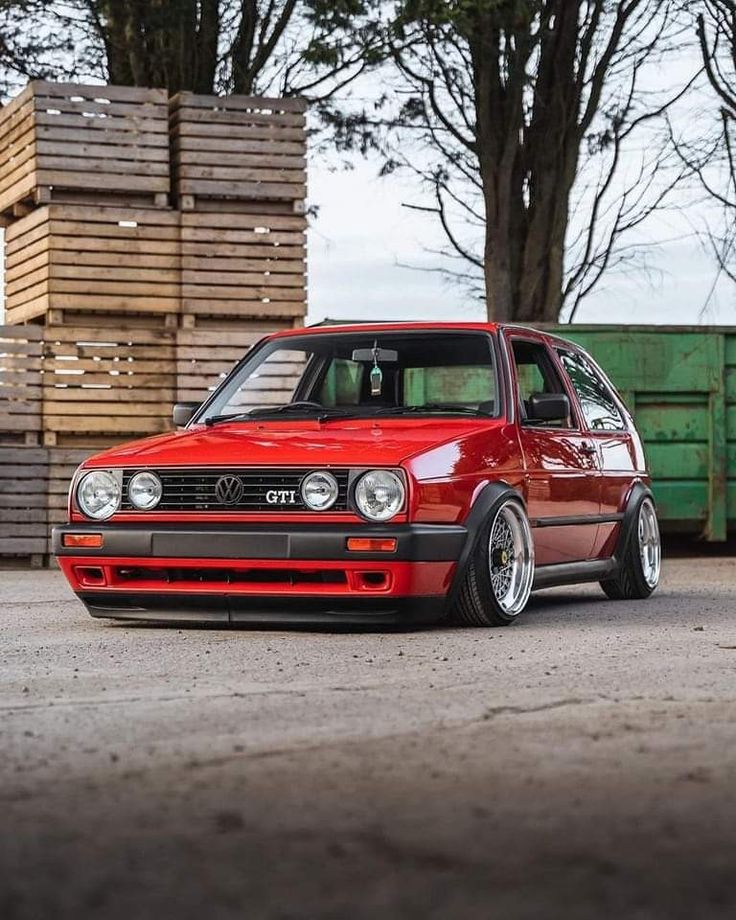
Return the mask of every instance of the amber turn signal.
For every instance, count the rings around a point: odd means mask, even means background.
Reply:
[[[398,541],[394,538],[347,538],[347,548],[350,551],[363,552],[395,552]]]
[[[101,548],[103,545],[103,535],[98,533],[87,533],[83,534],[62,534],[62,546],[69,548]]]

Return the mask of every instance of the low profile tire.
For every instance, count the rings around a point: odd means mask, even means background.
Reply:
[[[600,582],[601,587],[608,597],[615,600],[645,599],[651,595],[658,585],[661,567],[661,544],[656,512],[652,500],[646,496],[639,504],[634,525],[631,529],[621,558],[619,571],[615,577]]]
[[[530,527],[522,502],[510,494],[501,497],[493,507],[481,531],[469,560],[453,612],[453,620],[461,625],[476,626],[506,626],[513,622],[526,606],[531,591],[534,574],[534,546]]]

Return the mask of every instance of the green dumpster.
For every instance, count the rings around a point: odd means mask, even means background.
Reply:
[[[588,349],[614,382],[633,415],[644,441],[663,531],[699,533],[711,541],[726,540],[728,531],[736,531],[736,327],[680,327],[568,325],[552,327],[551,331]]]

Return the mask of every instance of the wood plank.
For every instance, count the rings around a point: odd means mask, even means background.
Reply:
[[[278,140],[274,141],[250,137],[246,131],[231,127],[230,131],[219,132],[214,124],[211,131],[202,135],[180,134],[172,134],[172,150],[174,163],[183,162],[189,153],[195,151],[228,153],[232,155],[253,155],[261,158],[267,155],[306,158],[306,143],[304,139],[293,141]],[[223,142],[228,146],[223,149]]]
[[[273,183],[306,184],[306,170],[294,170],[278,168],[263,164],[259,167],[227,166],[217,163],[191,165],[181,164],[178,168],[178,181],[181,187],[185,182],[204,181],[222,182],[231,181],[239,186],[245,183]]]
[[[226,106],[232,110],[265,109],[276,111],[300,113],[306,111],[308,103],[304,97],[271,97],[237,94],[226,96],[220,96],[194,93],[190,91],[181,91],[169,99],[169,108],[172,113],[189,108],[196,109],[201,108],[210,109],[222,106]]]
[[[34,80],[26,87],[29,92],[27,98],[35,96],[44,96],[50,98],[62,98],[70,96],[78,96],[87,97],[91,99],[102,98],[120,102],[145,103],[151,103],[168,106],[168,93],[166,89],[156,88],[56,82],[39,80]]]
[[[304,289],[284,287],[274,288],[263,284],[247,286],[235,286],[219,285],[215,286],[195,285],[184,283],[182,287],[182,298],[199,299],[212,297],[219,300],[259,301],[274,297],[281,301],[305,302],[305,293]]]
[[[215,256],[196,257],[187,255],[180,260],[180,265],[183,272],[203,274],[229,272],[237,273],[246,272],[270,273],[274,275],[297,275],[304,278],[306,264],[304,260],[296,259],[281,258],[277,255],[270,255],[260,259],[248,258],[219,258]]]
[[[257,153],[247,153],[240,151],[224,151],[220,149],[204,150],[188,150],[180,148],[179,155],[176,160],[179,170],[194,166],[225,166],[243,168],[261,168],[301,170],[303,174],[307,167],[306,157],[302,155],[283,155],[281,151],[271,152],[268,157],[264,156],[264,150]]]
[[[194,285],[205,287],[214,291],[218,292],[222,286],[237,285],[248,287],[253,286],[267,288],[299,288],[304,290],[306,286],[304,273],[284,273],[232,271],[196,271],[186,268],[181,273],[181,280],[183,285],[188,287]]]
[[[190,298],[182,298],[182,314],[201,314],[223,316],[236,316],[241,317],[245,315],[249,317],[259,316],[266,317],[295,316],[303,316],[306,311],[304,302],[272,302],[225,300],[202,300]]]
[[[179,179],[177,185],[180,194],[188,194],[224,197],[228,196],[255,199],[265,198],[302,199],[306,197],[306,189],[304,185],[274,182],[216,181],[201,179]]]
[[[128,185],[128,179],[122,180],[123,176],[166,177],[168,189],[169,162],[143,161],[139,158],[124,158],[114,155],[114,148],[110,148],[110,157],[76,157],[49,155],[39,150],[36,156],[37,169],[43,182],[47,171],[56,171],[61,176],[77,176],[80,169],[90,173],[111,175]],[[48,184],[62,184],[69,180],[65,178]],[[80,186],[75,178],[75,188]]]
[[[53,170],[39,169],[36,174],[36,184],[64,187],[95,189],[112,189],[124,191],[139,191],[162,192],[169,191],[169,179],[168,174],[164,177],[143,175],[120,176],[113,173],[94,173],[66,170]]]

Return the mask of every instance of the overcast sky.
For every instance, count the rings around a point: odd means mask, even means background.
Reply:
[[[325,318],[438,319],[484,319],[484,307],[437,273],[402,267],[406,265],[437,267],[437,258],[425,250],[443,244],[443,237],[431,217],[403,207],[402,202],[417,201],[416,187],[395,175],[378,179],[378,163],[360,161],[352,171],[331,171],[313,157],[309,174],[309,202],[320,207],[309,234],[309,322]],[[674,324],[736,324],[736,286],[722,281],[709,301],[715,275],[714,266],[695,237],[662,244],[650,254],[651,271],[648,276],[639,271],[613,273],[581,306],[575,321]],[[648,232],[651,239],[669,239],[676,236],[669,217],[654,220]]]

